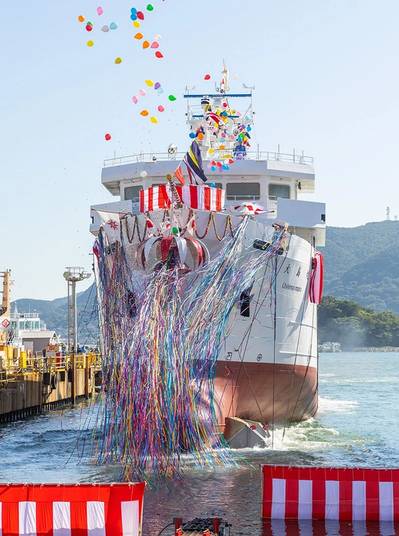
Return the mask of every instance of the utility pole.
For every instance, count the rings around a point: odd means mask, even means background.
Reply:
[[[65,271],[63,275],[67,282],[68,294],[68,351],[71,361],[72,378],[71,385],[71,396],[72,404],[74,404],[76,399],[76,355],[78,351],[77,313],[76,283],[88,279],[91,275],[91,273],[86,271],[81,267],[66,267]]]

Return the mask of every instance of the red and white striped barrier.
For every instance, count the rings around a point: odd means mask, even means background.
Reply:
[[[24,485],[18,484],[0,485],[0,534],[4,536],[45,536],[139,536],[141,531],[144,489],[144,483],[132,484],[92,485],[88,484],[74,485]]]
[[[224,207],[225,193],[223,189],[197,185],[178,186],[177,184],[176,188],[178,195],[185,206],[195,209],[213,211],[222,211]],[[160,210],[164,210],[170,208],[172,195],[168,184],[151,187],[145,190],[141,190],[139,194],[139,206],[140,212],[150,212]]]
[[[363,469],[263,466],[263,517],[269,519],[327,519],[345,521],[399,521],[399,469]]]

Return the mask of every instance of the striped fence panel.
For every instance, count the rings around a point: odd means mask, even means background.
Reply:
[[[262,507],[263,517],[267,519],[322,519],[327,519],[343,521],[399,521],[399,469],[370,469],[328,468],[269,466],[264,465],[262,469],[263,483],[263,496]]]
[[[93,485],[89,484],[73,485],[48,485],[18,484],[0,485],[0,536],[9,536],[137,536],[141,535],[144,483],[132,484]]]

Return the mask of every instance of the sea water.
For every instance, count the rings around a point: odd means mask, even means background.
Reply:
[[[319,370],[319,412],[314,419],[285,428],[279,428],[274,433],[272,449],[250,449],[233,453],[237,466],[209,470],[188,470],[184,478],[146,491],[144,519],[144,536],[155,536],[175,517],[182,517],[187,520],[197,517],[221,516],[232,524],[232,536],[245,535],[262,535],[355,534],[395,534],[392,526],[346,524],[325,526],[324,523],[304,523],[262,522],[260,517],[261,503],[261,484],[260,467],[262,463],[294,465],[368,467],[399,467],[399,353],[337,353],[320,355]],[[120,467],[100,467],[92,464],[82,443],[89,410],[83,406],[79,408],[53,412],[46,415],[0,427],[0,482],[111,482],[119,479]],[[90,431],[85,435],[89,442]]]

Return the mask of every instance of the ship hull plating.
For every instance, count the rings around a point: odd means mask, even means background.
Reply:
[[[215,385],[215,406],[219,423],[223,431],[226,417],[239,417],[243,419],[258,421],[267,425],[305,420],[311,417],[316,413],[318,404],[317,387],[317,368],[300,365],[290,365],[267,363],[224,362],[219,361],[216,368]],[[225,431],[228,436],[228,430]]]

